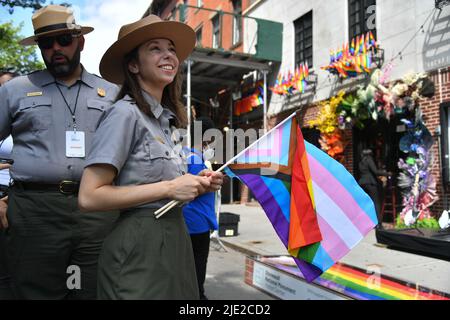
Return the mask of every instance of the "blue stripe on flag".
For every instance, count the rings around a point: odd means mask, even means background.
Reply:
[[[316,253],[312,262],[312,264],[313,264],[317,266],[322,270],[326,270],[328,269],[335,264],[335,261],[333,261],[324,248],[320,245],[316,252]]]
[[[288,166],[289,157],[290,139],[291,129],[292,123],[292,119],[288,121],[287,121],[283,127],[282,138],[282,142],[280,158],[280,164],[286,166]]]
[[[283,214],[289,224],[290,220],[290,194],[285,185],[281,180],[272,178],[264,177],[262,175],[262,179],[266,185],[269,190],[271,190],[273,197],[276,201],[281,209]]]

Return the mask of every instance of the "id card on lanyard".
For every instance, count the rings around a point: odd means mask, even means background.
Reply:
[[[81,88],[81,83],[78,83],[78,89],[75,101],[75,105],[73,111],[69,104],[59,86],[55,78],[55,84],[61,95],[64,101],[66,106],[70,113],[72,117],[73,125],[73,131],[66,131],[66,157],[71,158],[85,158],[85,132],[77,130],[76,116],[75,116],[80,92]],[[83,68],[82,72],[85,70]]]
[[[85,156],[85,133],[82,131],[66,131],[66,156],[69,158],[84,158]]]

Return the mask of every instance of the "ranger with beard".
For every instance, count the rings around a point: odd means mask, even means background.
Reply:
[[[0,140],[12,135],[14,144],[12,152],[13,164],[10,171],[13,181],[9,194],[8,207],[5,218],[4,210],[0,210],[2,227],[6,228],[7,248],[7,262],[12,278],[15,296],[20,299],[94,299],[96,295],[97,260],[105,235],[110,232],[117,213],[80,213],[77,203],[79,183],[85,163],[85,158],[90,149],[93,135],[106,110],[110,107],[118,91],[116,86],[86,71],[80,63],[80,53],[84,47],[84,35],[92,31],[92,27],[83,27],[76,24],[71,10],[63,6],[50,5],[35,12],[32,18],[34,35],[21,41],[22,45],[38,45],[47,69],[13,79],[0,88]]]

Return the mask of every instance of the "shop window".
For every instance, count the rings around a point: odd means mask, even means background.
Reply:
[[[235,14],[233,17],[233,40],[231,44],[236,45],[241,42],[242,22],[241,16],[242,12],[242,0],[234,0],[233,3],[233,13]]]
[[[307,62],[310,69],[313,65],[313,15],[312,11],[311,11],[294,21],[295,37],[295,66]]]
[[[216,14],[212,19],[213,33],[212,44],[212,48],[214,49],[218,49],[220,46],[220,15]]]
[[[365,34],[370,31],[372,32],[375,38],[377,38],[376,29],[376,0],[348,0],[349,26],[349,38],[350,40],[360,35]]]

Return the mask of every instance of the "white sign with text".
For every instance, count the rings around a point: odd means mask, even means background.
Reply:
[[[343,296],[321,288],[316,285],[307,283],[303,280],[274,269],[268,267],[254,260],[253,279],[253,285],[270,294],[283,300],[346,300]]]

